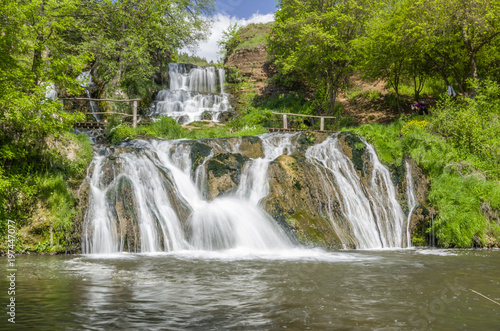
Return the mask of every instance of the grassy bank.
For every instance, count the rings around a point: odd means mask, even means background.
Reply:
[[[434,224],[434,229],[439,245],[443,247],[500,247],[500,220],[499,216],[500,206],[500,132],[498,100],[499,94],[498,87],[489,84],[477,87],[477,95],[475,99],[469,99],[463,102],[458,102],[448,99],[441,100],[428,116],[411,118],[403,117],[389,125],[372,124],[360,126],[352,131],[364,137],[375,146],[381,160],[388,165],[399,166],[406,157],[411,157],[431,179],[431,185],[428,198],[430,203],[438,212],[437,218]]]
[[[35,252],[62,253],[73,249],[79,245],[78,234],[74,230],[75,221],[81,211],[77,207],[77,192],[92,158],[92,149],[89,138],[84,134],[66,133],[57,138],[48,138],[47,146],[50,156],[42,163],[33,164],[28,160],[20,160],[17,165],[1,172],[0,181],[2,192],[0,201],[2,205],[1,217],[2,221],[0,240],[0,253],[6,253],[8,248],[7,233],[7,220],[15,221],[16,231],[16,238],[14,246],[16,252]]]

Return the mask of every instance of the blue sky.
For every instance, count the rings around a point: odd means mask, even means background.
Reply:
[[[248,19],[253,15],[257,13],[262,14],[266,14],[273,13],[276,8],[276,0],[216,0],[217,12],[220,13],[238,17]]]
[[[213,18],[214,20],[211,33],[207,41],[199,44],[196,50],[183,49],[183,51],[203,57],[210,61],[216,62],[219,57],[217,43],[222,37],[222,32],[235,23],[241,25],[245,25],[249,23],[265,23],[273,20],[273,14],[276,8],[276,0],[216,0],[217,12]]]

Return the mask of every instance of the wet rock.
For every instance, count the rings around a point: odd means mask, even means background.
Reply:
[[[192,163],[192,168],[193,174],[197,168],[203,163],[206,157],[210,155],[211,151],[212,150],[210,146],[201,143],[197,141],[196,141],[191,144],[191,149],[190,156]]]
[[[270,194],[261,202],[265,209],[277,221],[284,220],[301,243],[311,246],[319,246],[329,248],[342,248],[341,242],[331,222],[326,215],[319,212],[318,205],[329,199],[320,188],[317,176],[312,165],[303,158],[297,158],[286,155],[282,155],[270,165],[268,172],[269,177]],[[338,209],[333,211],[340,220],[341,215]]]
[[[410,232],[412,235],[414,245],[423,245],[427,246],[431,244],[427,229],[431,227],[433,218],[435,218],[437,213],[430,205],[428,199],[427,199],[430,186],[430,180],[423,172],[414,161],[408,158],[405,162],[408,162],[413,180],[415,193],[418,204],[412,214],[410,221]],[[400,184],[403,189],[405,198],[407,196],[408,184],[405,176],[402,176]],[[405,205],[407,214],[408,212],[408,208],[406,203]]]
[[[204,111],[201,115],[201,120],[212,120],[212,116],[213,117],[211,113],[207,111]]]
[[[235,110],[231,109],[232,110],[225,111],[220,113],[219,116],[218,121],[223,124],[232,120],[237,116],[237,114]]]
[[[119,230],[119,238],[123,245],[123,250],[130,252],[140,252],[140,230],[137,217],[134,206],[136,205],[132,183],[127,177],[121,177],[116,185],[109,189],[107,193],[107,198],[110,204],[115,228]]]
[[[219,153],[207,162],[206,169],[208,176],[208,196],[210,200],[220,196],[235,192],[240,182],[241,174],[244,165],[249,159],[241,154],[223,153]]]
[[[349,132],[340,132],[337,137],[343,153],[350,158],[355,168],[360,176],[364,176],[366,172],[371,173],[371,168],[368,172],[365,166],[369,163],[369,159],[367,155],[365,155],[366,149],[365,143],[361,140],[359,136]]]

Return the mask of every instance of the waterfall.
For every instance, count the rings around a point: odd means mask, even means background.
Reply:
[[[290,143],[290,136],[268,135],[263,137],[265,153],[264,157],[250,160],[244,171],[246,179],[241,181],[236,193],[209,201],[204,197],[191,173],[192,163],[190,157],[191,147],[183,141],[135,141],[129,144],[140,152],[120,152],[112,165],[106,162],[106,157],[100,156],[93,161],[93,170],[89,176],[90,195],[89,207],[85,216],[82,249],[84,253],[111,253],[125,251],[155,252],[164,251],[245,249],[252,251],[273,250],[291,248],[292,244],[284,232],[258,204],[259,200],[266,194],[265,183],[268,163],[285,151],[275,146],[285,146]],[[132,211],[119,214],[116,209],[128,207],[112,202],[118,199],[125,200]],[[231,146],[225,147],[218,145],[217,147],[231,153]],[[134,245],[130,245],[130,237],[139,238]],[[137,224],[137,228],[132,232],[130,223]],[[126,224],[126,217],[134,219]]]
[[[379,162],[378,158],[372,146],[365,142],[372,166],[371,177],[371,182],[364,184],[358,175],[351,160],[341,152],[337,138],[330,137],[322,143],[311,147],[306,152],[306,159],[317,167],[318,177],[322,179],[318,184],[322,186],[325,192],[330,192],[330,196],[334,196],[339,203],[342,214],[348,224],[348,230],[340,230],[338,225],[333,215],[333,200],[328,201],[320,207],[332,222],[344,246],[348,246],[354,241],[356,247],[363,249],[374,248],[403,248],[403,226],[405,218],[402,210],[396,199],[396,194],[394,186],[390,178],[390,171]]]
[[[57,92],[55,86],[56,85],[52,82],[48,83],[42,83],[42,86],[46,88],[45,97],[46,99],[55,100],[57,97]]]
[[[85,71],[80,74],[77,78],[78,81],[80,81],[80,86],[84,87],[85,91],[86,94],[89,99],[91,98],[91,93],[90,95],[89,87],[90,87],[94,86],[94,82],[92,80],[92,76],[90,71]],[[98,123],[101,119],[99,115],[94,113],[99,112],[98,105],[95,101],[91,100],[89,100],[90,109],[93,114],[93,116]]]
[[[89,205],[84,222],[82,247],[83,253],[148,252],[214,251],[238,250],[253,251],[274,251],[294,248],[291,241],[282,229],[263,208],[269,201],[264,198],[277,193],[270,185],[270,174],[280,170],[279,162],[300,158],[314,182],[307,185],[307,192],[313,189],[321,199],[312,202],[320,215],[331,225],[343,246],[363,249],[382,248],[402,248],[410,244],[408,219],[404,214],[396,198],[396,190],[392,182],[389,170],[381,164],[372,146],[365,142],[363,157],[365,163],[362,176],[340,144],[338,137],[330,136],[321,143],[304,148],[302,134],[265,134],[258,137],[171,141],[155,140],[149,141],[135,140],[113,148],[103,149],[100,156],[96,156],[88,173]],[[294,209],[285,202],[282,208],[287,210]],[[282,155],[291,156],[273,162]],[[268,171],[272,163],[274,170]],[[216,168],[221,174],[215,175]],[[410,215],[414,208],[410,206]],[[218,185],[214,192],[213,185]]]
[[[407,223],[407,231],[406,229],[407,237],[407,247],[411,247],[411,240],[410,227],[411,217],[415,209],[418,205],[418,202],[416,198],[414,187],[414,183],[411,171],[411,168],[408,162],[405,162],[406,170],[406,176],[407,188],[406,192],[407,196],[408,210],[409,208]]]
[[[212,121],[218,122],[220,114],[231,109],[228,97],[224,92],[224,78],[225,74],[224,69],[212,67],[201,67],[177,63],[169,63],[170,88],[159,92],[156,99],[153,114],[157,116],[162,115],[171,117],[182,124],[200,120],[203,118],[211,118]]]

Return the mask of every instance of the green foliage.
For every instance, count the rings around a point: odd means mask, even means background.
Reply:
[[[297,93],[288,93],[290,94],[282,95],[275,97],[257,98],[254,103],[256,107],[262,110],[267,109],[277,112],[294,113],[302,114],[313,115],[315,110],[313,102],[305,98],[304,95]]]
[[[145,127],[139,127],[137,131],[140,134],[168,139],[179,139],[185,135],[183,128],[172,118],[165,116],[161,116],[158,120],[153,122],[149,125]],[[130,135],[129,138],[134,138],[134,136]]]
[[[204,58],[194,55],[189,55],[188,53],[182,52],[173,56],[175,57],[173,58],[174,62],[190,64],[198,65],[199,66],[203,66],[214,65],[213,60],[209,63],[206,58]]]
[[[456,102],[449,98],[442,99],[433,111],[434,120],[431,129],[445,138],[456,149],[462,160],[468,163],[473,163],[475,169],[482,171],[487,177],[500,178],[500,142],[498,138],[500,134],[500,87],[495,83],[490,81],[474,82],[469,83],[477,93],[475,99],[467,98],[464,103]]]
[[[500,138],[498,121],[500,92],[498,85],[483,80],[482,84],[470,83],[477,92],[476,98],[467,100],[463,103],[453,101],[447,98],[443,99],[433,111],[431,116],[403,118],[387,126],[376,124],[364,125],[351,130],[363,136],[374,145],[381,161],[390,166],[397,167],[403,162],[403,157],[410,156],[430,178],[431,184],[429,199],[438,212],[434,230],[439,244],[444,247],[465,247],[489,245],[498,245],[500,241],[500,224],[496,213],[500,210],[499,155]]]
[[[164,83],[164,74],[167,65],[177,49],[194,44],[206,38],[209,31],[210,16],[214,9],[214,1],[210,0],[152,0],[136,2],[132,0],[118,1],[106,0],[102,1],[80,0],[82,4],[77,15],[77,24],[66,37],[69,43],[74,44],[70,51],[78,53],[84,51],[94,54],[93,74],[99,91],[104,91],[108,87],[113,91],[119,88],[126,92],[129,96],[140,93],[149,85],[155,73],[161,78],[159,83]]]
[[[245,49],[254,49],[265,46],[272,26],[273,22],[267,23],[251,23],[243,27],[239,30],[238,35],[239,42],[234,50]]]
[[[227,30],[223,31],[222,39],[217,42],[217,44],[220,50],[219,54],[222,56],[222,63],[225,63],[236,48],[241,42],[241,39],[239,33],[242,27],[236,23],[234,25],[230,25]]]
[[[77,212],[75,207],[76,199],[74,193],[80,185],[92,158],[92,149],[89,138],[84,134],[77,135],[66,133],[56,139],[52,137],[48,138],[48,143],[51,147],[44,162],[32,164],[27,160],[18,159],[18,164],[10,166],[6,172],[0,172],[0,184],[2,188],[0,195],[0,232],[1,243],[0,251],[4,251],[5,223],[7,219],[15,220],[20,234],[21,228],[29,236],[17,237],[16,250],[29,251],[38,251],[44,247],[49,251],[64,251],[71,240],[73,223],[73,218]],[[47,245],[34,247],[28,245],[33,244],[30,238],[37,238],[45,241]],[[53,246],[49,247],[50,231],[52,235]],[[25,174],[25,169],[29,169],[29,175]]]
[[[190,129],[185,128],[180,125],[173,119],[167,116],[163,116],[147,125],[139,126],[135,129],[127,125],[115,122],[114,126],[108,125],[106,132],[106,137],[110,143],[116,144],[122,141],[133,139],[139,135],[149,137],[168,139],[180,139],[184,138],[191,139],[214,138],[245,136],[256,135],[268,132],[261,124],[263,118],[256,112],[252,112],[227,125],[214,125],[210,122],[204,122],[202,121],[190,123]]]
[[[354,55],[351,42],[362,33],[365,23],[378,5],[378,1],[349,0],[330,2],[319,2],[288,0],[284,0],[279,2],[271,35],[268,50],[273,57],[279,73],[283,76],[290,74],[299,77],[314,89],[318,113],[326,110],[333,114],[337,91],[343,86],[348,76],[351,72]]]
[[[357,128],[350,130],[364,137],[369,143],[373,144],[381,161],[382,162],[388,165],[398,165],[401,163],[403,156],[403,151],[401,142],[399,136],[402,124],[400,121],[396,121],[387,126],[375,123],[367,125],[363,125]]]
[[[124,124],[121,124],[111,129],[110,128],[109,134],[107,138],[111,144],[116,144],[124,140],[133,139],[136,137],[137,133],[136,129],[133,128]]]
[[[500,207],[500,189],[497,183],[491,182],[475,177],[461,177],[451,174],[445,173],[432,181],[432,189],[429,195],[430,203],[435,203],[439,208],[439,217],[435,223],[435,232],[441,246],[446,247],[471,247],[475,245],[481,246],[485,244],[485,236],[487,233],[488,223],[481,207],[484,202]],[[499,225],[495,223],[494,227],[497,228]]]

